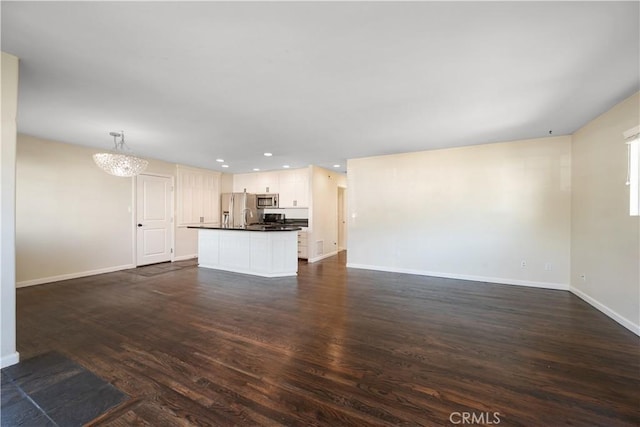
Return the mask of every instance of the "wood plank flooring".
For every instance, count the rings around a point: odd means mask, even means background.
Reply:
[[[547,426],[640,426],[640,339],[576,297],[566,292],[352,269],[345,268],[345,253],[311,265],[301,261],[298,278],[267,279],[197,268],[193,262],[158,265],[17,290],[18,349],[23,359],[49,351],[58,351],[86,367],[131,397],[125,404],[91,424],[103,426],[201,426],[262,425],[309,426],[456,425]]]

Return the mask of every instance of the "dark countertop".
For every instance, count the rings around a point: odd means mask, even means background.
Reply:
[[[300,227],[284,225],[250,225],[243,227],[236,227],[238,228],[230,227],[213,226],[205,225],[200,226],[189,226],[186,228],[199,229],[224,230],[241,231],[257,231],[261,232],[276,231],[298,231],[302,229]]]

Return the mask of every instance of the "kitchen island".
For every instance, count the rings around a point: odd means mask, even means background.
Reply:
[[[198,229],[198,265],[201,267],[254,275],[265,277],[277,277],[296,276],[298,264],[297,251],[297,235],[298,227],[271,225],[250,225],[239,228],[234,228],[211,226],[191,226],[187,228]]]

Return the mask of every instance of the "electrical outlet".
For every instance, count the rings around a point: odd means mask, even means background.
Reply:
[[[547,271],[551,271],[553,270],[553,266],[552,263],[548,262],[546,264],[545,262],[544,270]]]
[[[580,275],[580,279],[584,282],[586,282],[587,281],[586,274],[584,273]]]
[[[522,260],[520,266],[521,264],[521,268],[526,268],[527,264],[525,260]]]

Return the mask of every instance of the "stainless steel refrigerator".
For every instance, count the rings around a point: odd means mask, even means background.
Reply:
[[[238,228],[243,227],[252,223],[256,223],[260,221],[258,214],[256,195],[249,193],[223,193],[221,196],[221,227]]]

